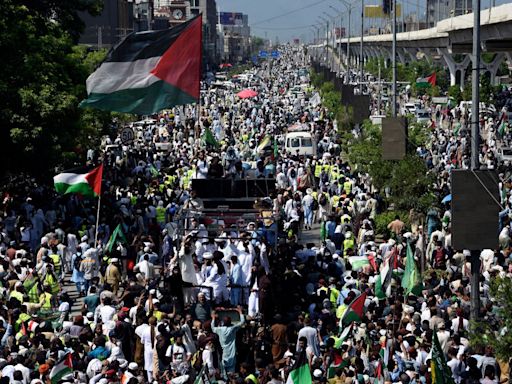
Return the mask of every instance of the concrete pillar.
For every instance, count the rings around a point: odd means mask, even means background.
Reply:
[[[404,53],[400,50],[402,49],[397,49],[396,51],[397,55],[397,59],[398,59],[400,63],[404,65],[406,61],[405,56],[404,58]]]
[[[456,85],[456,73],[458,69],[461,72],[460,87],[462,91],[464,88],[464,81],[466,69],[471,61],[470,55],[465,55],[464,59],[461,64],[454,61],[452,55],[449,53],[447,48],[437,48],[438,51],[442,56],[444,60],[448,67],[450,74],[450,86]]]
[[[499,68],[501,64],[505,58],[504,54],[500,52],[496,54],[493,60],[489,63],[484,63],[482,60],[481,63],[486,70],[490,73],[490,81],[492,85],[496,85],[496,75]]]

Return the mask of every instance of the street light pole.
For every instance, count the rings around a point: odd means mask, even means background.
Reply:
[[[340,0],[341,3],[347,8],[348,12],[348,22],[347,43],[346,64],[346,76],[345,83],[349,85],[350,71],[350,47],[351,25],[351,20],[352,4],[344,0]]]
[[[392,117],[397,117],[397,110],[396,106],[397,102],[397,79],[396,46],[396,23],[397,23],[396,19],[397,15],[396,8],[396,0],[392,0],[392,20],[393,18],[392,27],[393,38],[392,45]]]
[[[364,68],[363,57],[363,45],[364,23],[364,0],[361,0],[361,25],[360,46],[360,95],[364,94],[363,93]]]
[[[335,17],[330,15],[326,12],[323,12],[327,17],[331,21],[332,27],[328,32],[329,33],[330,31],[331,35],[331,48],[330,52],[331,62],[331,66],[330,70],[334,72],[334,67],[335,59],[334,55],[335,49],[335,40],[333,31],[335,28]]]
[[[342,12],[334,7],[330,5],[329,6],[330,8],[338,14],[340,15],[339,26],[339,30],[340,34],[339,38],[338,55],[338,69],[337,73],[338,77],[341,71],[341,38],[342,18]],[[335,42],[335,37],[336,33],[334,33],[333,42]],[[336,16],[334,16],[333,19],[334,20]],[[336,28],[333,29],[336,31]]]
[[[326,24],[326,33],[324,49],[325,59],[327,63],[328,60],[328,49],[327,51],[328,38],[329,20],[321,16],[319,16],[321,20],[325,22]]]
[[[472,96],[471,137],[471,171],[479,170],[480,166],[479,161],[479,142],[480,138],[479,131],[479,106],[480,58],[481,51],[480,40],[480,16],[481,0],[473,0],[473,14],[474,18],[473,33],[472,62]],[[480,308],[480,251],[471,249],[471,320],[478,320]]]

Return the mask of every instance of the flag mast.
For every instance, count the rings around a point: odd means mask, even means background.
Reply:
[[[99,228],[99,221],[101,205],[101,194],[103,175],[103,163],[102,161],[99,167],[100,167],[100,178],[99,183],[98,198],[98,202],[96,216],[96,223],[95,232],[94,245],[95,249],[97,247]]]

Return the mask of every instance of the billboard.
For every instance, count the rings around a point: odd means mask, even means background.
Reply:
[[[230,12],[220,12],[219,14],[220,24],[225,25],[243,25],[243,15],[242,13]]]
[[[382,6],[380,5],[365,5],[364,14],[365,18],[386,18],[390,17],[391,13],[387,14],[384,11]],[[396,17],[399,18],[401,17],[401,4],[396,4]]]
[[[335,34],[336,38],[342,38],[346,36],[345,28],[343,27],[336,27],[335,30]]]

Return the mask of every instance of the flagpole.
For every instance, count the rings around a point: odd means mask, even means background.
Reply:
[[[94,246],[97,247],[98,236],[99,228],[100,206],[101,208],[101,194],[99,194],[98,199],[97,213],[96,218],[95,237]]]

